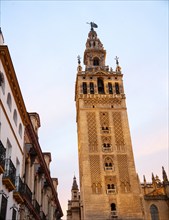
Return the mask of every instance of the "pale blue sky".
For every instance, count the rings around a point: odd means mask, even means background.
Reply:
[[[58,177],[59,181],[59,197],[64,213],[67,208],[67,200],[70,199],[70,192],[72,184],[72,179],[74,174],[78,175],[77,141],[76,128],[76,113],[74,99],[74,88],[76,76],[77,60],[77,55],[83,56],[85,45],[90,27],[85,23],[92,21],[98,24],[97,33],[107,52],[106,64],[115,68],[114,56],[120,56],[120,62],[124,76],[124,83],[133,147],[137,172],[142,182],[142,175],[146,174],[147,179],[151,181],[151,172],[153,172],[161,177],[161,166],[164,166],[168,172],[168,50],[168,1],[1,1],[1,25],[6,44],[8,45],[19,82],[28,112],[35,111],[39,113],[41,120],[41,127],[39,131],[39,140],[43,151],[50,151],[52,155],[51,170],[52,177]]]

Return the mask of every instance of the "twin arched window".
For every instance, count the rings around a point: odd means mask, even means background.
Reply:
[[[106,157],[104,163],[105,170],[112,170],[113,168],[113,162],[111,158],[110,157]]]
[[[107,187],[107,189],[115,189],[115,185],[113,184],[108,184]]]

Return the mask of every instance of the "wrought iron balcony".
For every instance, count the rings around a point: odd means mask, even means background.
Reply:
[[[25,196],[28,201],[29,199],[30,204],[32,201],[32,193],[30,189],[26,183],[24,185],[24,196]]]
[[[6,184],[6,188],[7,187],[9,191],[11,191],[15,189],[15,181],[16,173],[16,169],[14,165],[11,160],[12,159],[7,158],[9,159],[5,159],[5,171],[3,175],[2,181],[5,186]]]
[[[13,196],[18,203],[23,203],[24,199],[23,201],[24,186],[24,184],[20,177],[21,176],[17,176],[15,179],[15,184],[16,188],[13,193]]]
[[[33,205],[37,213],[40,214],[40,206],[36,199],[33,200]]]
[[[0,174],[3,173],[4,173],[5,166],[5,162],[6,150],[1,141],[0,142]]]

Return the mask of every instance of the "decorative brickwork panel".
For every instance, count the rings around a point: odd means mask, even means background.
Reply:
[[[125,144],[124,142],[124,138],[122,124],[121,113],[119,112],[113,112],[113,118],[114,128],[115,138],[115,142],[117,147],[117,151],[125,151],[124,144]]]
[[[130,183],[128,169],[127,155],[117,155],[118,167],[119,171],[119,175],[121,191],[124,192],[130,192]]]
[[[105,179],[106,186],[108,184],[116,184],[116,176],[106,176]]]
[[[108,112],[101,112],[99,113],[100,119],[100,125],[103,126],[109,127],[109,117]]]
[[[116,104],[120,105],[121,103],[121,99],[113,98],[98,98],[92,99],[94,98],[86,98],[88,99],[84,99],[84,107],[88,107],[100,105],[113,106],[111,105]]]
[[[101,136],[102,143],[111,143],[111,136]]]
[[[101,176],[100,164],[100,160],[99,155],[90,155],[89,158],[90,163],[90,167],[91,179],[92,183],[91,188],[92,186],[92,192],[95,193],[100,193],[102,192],[101,179],[100,174]]]
[[[100,173],[101,175],[100,166],[100,160],[99,155],[91,155],[89,156],[90,164],[90,168],[92,183],[93,181],[96,182],[100,182]]]
[[[97,137],[96,122],[96,117],[94,112],[87,112],[87,116],[88,130],[88,138],[89,148],[89,152],[97,152],[98,150],[98,142]]]

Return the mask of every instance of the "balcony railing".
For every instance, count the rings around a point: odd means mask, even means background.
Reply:
[[[28,202],[32,202],[32,193],[30,189],[26,183],[24,185],[24,193],[25,197],[30,201]]]
[[[116,189],[107,189],[107,194],[116,194]]]
[[[0,174],[3,173],[4,173],[5,166],[5,162],[6,150],[1,141],[0,142]]]
[[[101,133],[104,134],[109,134],[111,131],[110,127],[101,127],[100,130]]]
[[[33,204],[34,207],[37,213],[40,214],[40,206],[36,199],[34,199]]]
[[[22,203],[24,201],[22,197],[24,192],[24,184],[20,177],[21,176],[17,176],[15,180],[15,184],[16,188],[13,193],[13,196],[18,203]]]
[[[16,169],[14,165],[11,160],[12,159],[7,158],[9,159],[5,159],[5,171],[3,175],[2,181],[5,186],[6,184],[6,188],[7,187],[9,191],[11,191],[15,189],[15,181],[16,173]]]
[[[110,166],[105,166],[105,170],[107,171],[111,170],[109,171],[114,171],[114,167]]]
[[[111,219],[117,219],[118,218],[117,211],[111,211]]]

